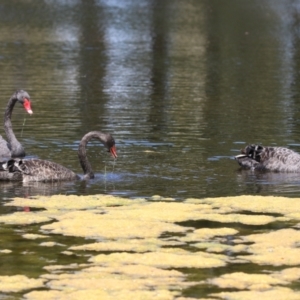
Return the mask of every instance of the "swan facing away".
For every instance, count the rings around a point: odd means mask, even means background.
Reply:
[[[45,182],[50,181],[59,181],[80,179],[81,177],[69,169],[61,165],[51,161],[36,159],[25,159],[15,158],[4,162],[0,162],[0,180],[21,181],[25,182],[36,181],[41,181]],[[114,138],[110,134],[97,131],[92,131],[83,136],[79,145],[78,156],[80,163],[84,173],[83,179],[90,179],[95,177],[89,161],[88,160],[86,152],[86,144],[92,139],[99,139],[115,159],[117,156]]]
[[[265,171],[284,172],[300,172],[300,154],[294,151],[287,148],[281,147],[266,147],[259,145],[252,145],[254,144],[246,146],[239,155],[235,156],[235,158],[241,167],[248,169]]]
[[[4,115],[4,125],[5,131],[8,141],[4,140],[0,134],[0,158],[17,157],[25,157],[25,151],[23,147],[17,139],[13,131],[12,126],[11,120],[12,112],[17,101],[22,104],[25,109],[30,115],[33,113],[31,107],[31,102],[29,94],[23,90],[17,90],[11,97],[7,105]]]

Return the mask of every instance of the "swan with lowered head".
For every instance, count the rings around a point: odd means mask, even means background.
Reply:
[[[45,182],[50,181],[59,181],[80,179],[80,176],[69,169],[61,165],[51,161],[36,159],[22,159],[16,158],[14,159],[9,159],[8,161],[0,163],[0,180],[21,181],[25,182],[36,181],[41,181]],[[84,173],[83,179],[90,179],[95,177],[89,161],[88,160],[86,152],[86,144],[92,139],[99,139],[115,159],[117,156],[114,138],[110,134],[97,131],[91,131],[83,136],[79,145],[78,156],[80,163]]]
[[[246,146],[239,155],[235,156],[235,158],[241,167],[248,169],[264,171],[285,172],[300,172],[300,154],[294,151],[287,148],[281,147],[266,147],[259,145],[252,145],[254,144]]]
[[[11,97],[7,105],[4,115],[4,126],[6,134],[8,141],[4,140],[0,135],[0,157],[2,158],[7,157],[5,158],[12,157],[25,157],[25,151],[23,147],[16,137],[13,131],[12,126],[11,120],[12,112],[17,101],[22,104],[25,109],[30,115],[33,113],[31,107],[31,102],[29,94],[23,90],[17,90]]]

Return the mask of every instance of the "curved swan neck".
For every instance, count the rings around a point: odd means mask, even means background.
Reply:
[[[25,152],[22,146],[18,140],[17,139],[13,131],[11,120],[12,112],[15,105],[18,99],[16,94],[13,94],[9,101],[4,114],[4,126],[6,135],[11,148],[11,156],[14,157],[20,157],[25,156]]]
[[[90,163],[87,157],[86,150],[86,146],[88,142],[92,139],[96,139],[100,140],[103,144],[103,145],[107,146],[107,142],[110,135],[100,132],[96,131],[92,131],[88,133],[81,139],[80,145],[79,143],[78,155],[80,163],[84,173],[84,179],[87,179],[94,178],[94,174]]]

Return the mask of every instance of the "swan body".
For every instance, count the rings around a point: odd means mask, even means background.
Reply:
[[[235,156],[235,158],[241,167],[248,169],[265,171],[282,172],[300,172],[300,154],[294,151],[287,148],[281,147],[266,147],[259,145],[248,145],[243,149],[239,155]]]
[[[4,162],[0,162],[0,180],[21,181],[25,182],[38,181],[44,181],[42,182],[52,181],[75,180],[81,178],[71,170],[61,165],[51,161],[36,159],[27,159],[13,158],[15,159],[10,159]],[[84,172],[83,178],[86,179],[94,178],[94,174],[86,154],[86,144],[92,139],[97,139],[101,141],[115,159],[117,156],[114,139],[110,134],[99,132],[101,131],[92,131],[84,135],[79,145],[78,154],[79,161]]]
[[[7,141],[0,136],[0,155],[1,159],[11,157],[25,157],[25,151],[23,147],[17,139],[13,131],[12,127],[11,118],[13,109],[16,103],[17,102],[21,103],[25,109],[30,115],[33,113],[31,107],[31,102],[29,94],[23,90],[17,90],[11,97],[7,105],[4,115],[4,125],[5,131],[8,141]]]
[[[4,172],[0,172],[0,181],[1,179],[1,174],[5,177],[1,180],[21,181],[25,182],[36,181],[49,181],[72,180],[78,179],[80,178],[77,174],[65,167],[61,165],[54,162],[45,160],[37,159],[22,159],[17,158],[6,161],[2,166]]]

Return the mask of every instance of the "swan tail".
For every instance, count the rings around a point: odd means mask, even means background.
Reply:
[[[0,163],[0,171],[7,171],[10,173],[21,172],[27,175],[28,171],[25,164],[24,164],[22,159],[10,159],[10,160],[3,162]]]

